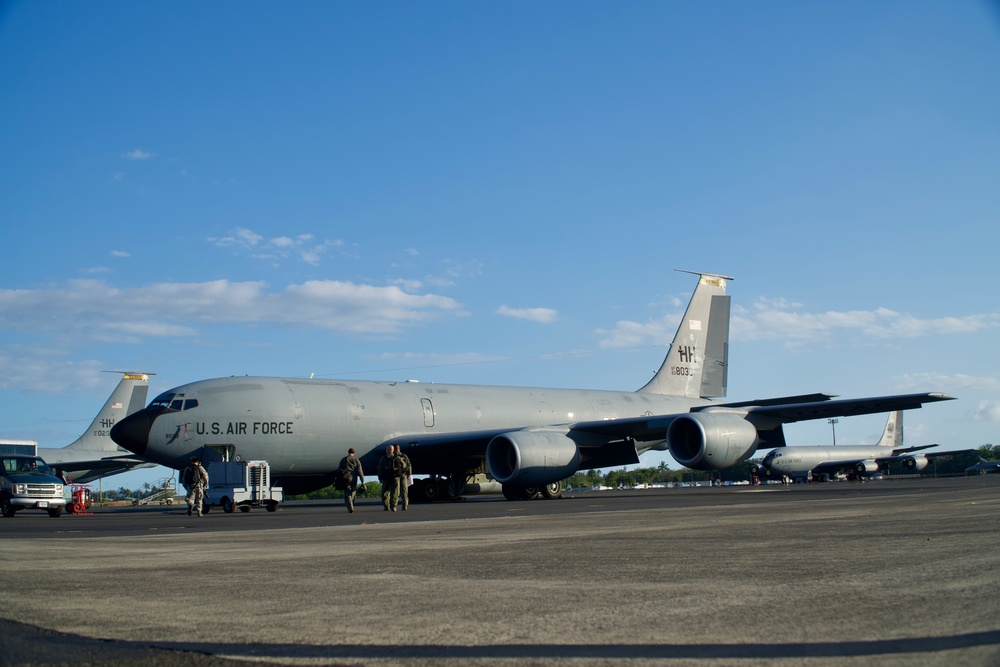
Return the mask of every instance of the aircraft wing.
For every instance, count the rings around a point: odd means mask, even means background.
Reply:
[[[704,411],[740,414],[758,429],[759,449],[778,447],[785,444],[781,424],[800,421],[887,412],[921,407],[925,403],[954,399],[943,393],[927,393],[834,400],[832,394],[812,394],[732,403],[714,404],[692,407],[689,412],[550,425],[547,429],[558,430],[577,441],[586,466],[595,468],[638,463],[638,455],[650,448],[662,448],[671,422],[681,416]],[[365,468],[373,469],[387,444],[399,444],[411,459],[416,473],[474,469],[482,466],[487,446],[494,437],[537,427],[513,427],[454,433],[401,435],[385,441],[362,457]]]
[[[155,467],[157,464],[133,456],[124,455],[96,459],[58,462],[49,465],[55,469],[68,473],[73,482],[84,484],[100,478],[122,473],[141,468]]]
[[[484,459],[487,446],[493,437],[518,428],[505,428],[501,429],[435,434],[422,434],[402,435],[388,439],[361,457],[362,467],[373,474],[386,446],[390,444],[398,444],[411,460],[415,474],[438,473],[445,470],[469,470],[479,468]]]
[[[365,471],[374,471],[387,444],[398,444],[411,460],[415,474],[440,473],[444,471],[463,471],[479,469],[484,465],[487,447],[492,439],[503,434],[537,431],[553,431],[567,435],[577,431],[582,463],[580,467],[595,468],[639,463],[635,441],[650,438],[661,440],[665,435],[665,428],[649,429],[649,417],[606,421],[556,425],[540,429],[533,427],[516,427],[453,433],[402,435],[387,440],[360,458]]]
[[[949,400],[954,400],[955,397],[939,392],[848,399],[811,401],[799,403],[781,404],[749,405],[745,407],[747,418],[759,428],[774,427],[781,424],[801,421],[879,413],[919,408],[925,403]],[[711,409],[717,406],[702,406],[691,411]]]
[[[938,444],[909,447],[893,450],[891,455],[874,457],[868,460],[874,461],[880,467],[888,463],[897,462],[907,459],[909,453],[939,446]],[[857,458],[833,461],[827,461],[812,468],[812,473],[830,473],[853,467],[864,460]],[[944,456],[949,456],[974,450],[959,450],[955,451],[938,452],[922,454],[922,456],[929,459]]]
[[[900,455],[915,452],[939,446],[938,444],[927,444],[929,445],[916,446],[893,449],[891,458]],[[937,456],[941,454],[927,454],[924,456]]]

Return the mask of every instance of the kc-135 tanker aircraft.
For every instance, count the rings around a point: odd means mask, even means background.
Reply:
[[[273,483],[282,485],[287,493],[300,493],[330,485],[342,457],[354,446],[367,470],[372,470],[387,444],[399,444],[412,461],[414,474],[432,476],[415,484],[410,496],[461,495],[474,475],[485,473],[501,485],[507,498],[558,497],[562,480],[579,470],[635,464],[646,450],[667,450],[680,465],[699,470],[723,469],[748,458],[759,449],[784,446],[783,423],[917,408],[926,403],[954,398],[939,392],[837,400],[827,393],[725,403],[709,400],[726,396],[730,299],[725,293],[729,276],[698,272],[699,280],[662,365],[650,381],[635,392],[266,377],[230,377],[193,382],[162,393],[147,407],[117,423],[110,433],[115,442],[142,457],[180,470],[194,454],[209,460],[269,460]]]
[[[966,450],[935,453],[916,453],[939,445],[933,444],[903,447],[903,411],[894,411],[889,414],[882,436],[876,445],[832,446],[791,446],[776,448],[767,454],[759,465],[755,464],[750,470],[756,474],[786,475],[797,481],[828,480],[833,474],[846,470],[861,480],[878,472],[892,462],[897,462],[910,471],[922,471],[935,457],[950,456],[971,450]]]

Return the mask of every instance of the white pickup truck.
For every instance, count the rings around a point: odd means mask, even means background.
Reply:
[[[66,504],[63,481],[59,479],[42,459],[36,456],[20,455],[5,455],[0,458],[2,465],[0,472],[0,513],[4,517],[13,517],[16,512],[25,509],[45,509],[51,517],[60,517]]]

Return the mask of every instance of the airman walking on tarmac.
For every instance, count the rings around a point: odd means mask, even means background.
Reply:
[[[355,448],[349,448],[348,455],[343,458],[339,467],[339,473],[343,475],[345,484],[344,493],[345,504],[350,514],[354,512],[354,499],[359,480],[362,487],[364,484],[364,474],[360,460],[355,455]]]
[[[185,468],[182,474],[182,482],[188,491],[186,498],[188,508],[187,512],[188,516],[192,515],[193,511],[197,511],[197,516],[202,517],[202,511],[204,492],[209,483],[208,473],[201,464],[198,456],[192,456],[190,460],[190,464]]]
[[[399,462],[395,460],[395,446],[391,444],[386,447],[385,455],[380,458],[378,465],[378,476],[382,486],[382,498],[384,511],[396,511],[396,507],[398,502],[399,488],[399,481],[393,466],[398,466]]]
[[[412,481],[412,467],[411,462],[407,455],[402,452],[400,445],[395,444],[395,456],[398,462],[397,471],[397,475],[399,487],[398,492],[399,497],[402,501],[402,508],[404,511],[408,510],[409,501],[408,494],[408,489]]]

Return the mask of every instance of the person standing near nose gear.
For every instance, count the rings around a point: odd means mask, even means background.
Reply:
[[[186,500],[188,507],[187,513],[190,517],[195,510],[197,512],[197,516],[201,517],[203,504],[204,492],[207,488],[209,484],[209,477],[207,472],[201,464],[198,456],[192,456],[189,464],[184,470],[182,474],[182,483],[188,490]]]

